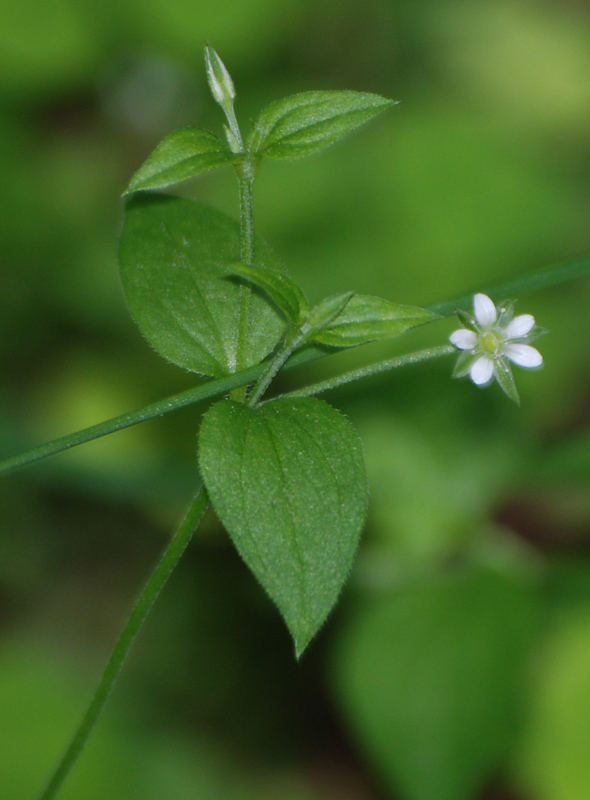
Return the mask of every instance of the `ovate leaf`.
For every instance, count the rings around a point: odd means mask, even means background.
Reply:
[[[262,289],[281,310],[292,324],[297,325],[301,323],[306,316],[308,306],[306,298],[300,287],[285,274],[259,267],[247,265],[243,263],[235,263],[227,266],[231,271]]]
[[[355,294],[346,305],[340,314],[329,324],[323,328],[313,337],[314,341],[330,346],[341,347],[350,347],[381,339],[393,338],[412,328],[437,319],[437,315],[422,308],[392,303],[379,297]]]
[[[227,400],[214,405],[204,417],[200,434],[200,465],[204,482],[214,507],[243,559],[278,607],[292,635],[298,657],[325,620],[335,603],[352,565],[366,513],[367,491],[361,444],[355,431],[345,417],[323,402],[313,398],[297,399],[284,398],[253,408]]]
[[[285,323],[280,313],[261,293],[251,292],[246,311],[248,338],[239,355],[238,344],[243,286],[228,279],[226,264],[240,260],[240,233],[238,223],[211,207],[193,201],[155,195],[138,195],[128,203],[120,246],[120,264],[122,281],[131,313],[146,339],[163,357],[188,370],[214,377],[220,377],[260,362],[274,347],[284,333]],[[273,252],[263,240],[257,238],[255,245],[257,263],[268,269],[282,271],[282,266]]]
[[[518,701],[530,647],[537,631],[538,611],[536,594],[526,578],[479,570],[449,575],[439,581],[407,587],[365,605],[347,626],[334,660],[341,703],[358,741],[397,797],[409,800],[473,800],[502,766],[514,742],[518,726]]]
[[[129,194],[138,190],[161,189],[227,163],[231,163],[236,158],[224,143],[212,134],[203,130],[187,127],[175,131],[163,139],[139,169],[133,176],[125,193]]]
[[[348,91],[316,91],[297,94],[274,102],[263,111],[256,122],[250,138],[250,150],[254,156],[293,160],[309,155],[331,145],[356,128],[395,103],[389,99],[373,94]]]

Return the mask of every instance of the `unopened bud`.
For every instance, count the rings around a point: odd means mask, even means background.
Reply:
[[[206,46],[205,51],[206,70],[210,89],[215,100],[225,109],[232,104],[235,94],[234,84],[228,71],[218,55],[213,48]]]

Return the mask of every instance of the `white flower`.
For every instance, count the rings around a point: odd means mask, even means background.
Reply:
[[[454,377],[460,377],[469,374],[473,382],[479,386],[489,385],[495,377],[501,387],[510,398],[519,403],[518,393],[515,386],[509,362],[525,368],[539,368],[543,362],[541,354],[527,343],[542,332],[535,325],[535,318],[528,313],[513,318],[513,304],[504,303],[498,312],[492,300],[486,295],[480,293],[473,296],[474,318],[462,312],[458,312],[461,321],[474,329],[462,328],[453,332],[450,337],[450,342],[462,352],[455,368]]]

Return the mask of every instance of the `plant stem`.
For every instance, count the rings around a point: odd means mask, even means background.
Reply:
[[[49,456],[86,442],[167,413],[191,404],[230,392],[237,387],[245,386],[260,378],[267,366],[260,364],[221,379],[212,380],[203,385],[131,412],[57,439],[4,460],[0,462],[0,474],[9,472]],[[484,289],[485,293],[495,300],[544,289],[590,274],[590,256],[533,272],[503,284]],[[444,316],[452,314],[456,308],[470,307],[473,298],[471,294],[431,306],[429,310]],[[291,368],[331,354],[322,348],[305,348],[286,362],[285,368]],[[304,396],[307,390],[303,389],[300,396]],[[333,387],[327,386],[323,391]]]
[[[236,171],[239,188],[240,216],[241,238],[241,251],[240,256],[243,263],[251,266],[254,264],[255,250],[254,217],[253,219],[253,190],[254,170],[252,165],[248,158],[236,165]]]
[[[338,387],[347,383],[371,376],[403,366],[457,353],[457,349],[450,345],[444,345],[419,351],[372,364],[308,386],[282,395],[284,397],[302,397],[311,396]]]
[[[515,298],[522,294],[541,290],[585,276],[590,273],[590,257],[583,257],[529,273],[501,284],[497,284],[490,287],[484,287],[478,290],[486,294],[497,303],[507,298]],[[471,308],[475,291],[471,293],[430,307],[429,310],[444,316],[453,314],[457,307],[462,308]]]
[[[248,407],[254,407],[258,402],[265,392],[275,376],[291,355],[300,345],[304,338],[304,335],[299,335],[283,347],[271,361],[266,370],[262,375],[255,386],[247,402]]]
[[[255,242],[253,208],[253,189],[254,169],[247,155],[244,160],[235,165],[239,188],[240,222],[240,258],[243,263],[250,266],[254,265],[255,251]],[[245,350],[248,340],[248,316],[251,288],[242,282],[240,289],[240,312],[238,330],[238,343],[236,361],[236,371],[241,371],[245,362]],[[244,402],[246,389],[244,387],[233,391],[231,396],[235,400]]]
[[[201,487],[194,499],[182,523],[166,549],[138,599],[119,637],[90,704],[74,736],[48,784],[40,796],[40,800],[52,800],[56,796],[82,751],[102,711],[130,649],[152,606],[175,567],[197,528],[208,505],[208,499],[205,489]]]
[[[0,474],[10,472],[42,459],[90,441],[176,410],[229,392],[234,388],[246,385],[258,380],[268,366],[264,363],[227,377],[210,381],[204,384],[156,402],[137,410],[132,411],[46,443],[0,461]],[[289,369],[327,355],[319,348],[309,348],[294,355],[284,367]]]

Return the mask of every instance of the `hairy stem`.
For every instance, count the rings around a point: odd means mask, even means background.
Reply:
[[[303,397],[315,395],[338,387],[347,383],[411,364],[418,363],[440,357],[457,353],[456,348],[450,345],[444,345],[419,351],[372,364],[366,366],[302,388],[285,394],[284,397]]]
[[[40,800],[51,800],[55,798],[82,751],[98,719],[110,694],[129,651],[152,606],[190,541],[200,522],[208,504],[208,499],[205,489],[201,488],[196,495],[182,523],[166,549],[139,597],[121,633],[88,708],[76,732],[49,782],[40,796]]]
[[[156,402],[142,408],[116,417],[56,439],[10,457],[0,462],[0,474],[8,473],[44,458],[64,451],[87,442],[168,413],[178,409],[228,393],[237,387],[245,386],[259,379],[268,366],[264,363],[227,377],[210,381],[204,384]],[[325,356],[325,352],[317,348],[309,348],[294,355],[284,367],[288,369]]]
[[[247,406],[254,407],[263,395],[278,372],[292,354],[300,345],[304,338],[302,334],[286,344],[273,358],[253,389],[252,393],[248,399]]]
[[[240,222],[240,257],[242,262],[250,266],[254,264],[255,252],[255,240],[253,210],[253,188],[254,170],[248,158],[236,165],[236,172],[239,188]],[[242,370],[245,362],[245,350],[248,340],[248,316],[251,288],[242,282],[240,289],[240,312],[238,330],[238,342],[236,364],[236,371]],[[243,387],[233,391],[231,395],[234,400],[243,402],[247,390]]]

